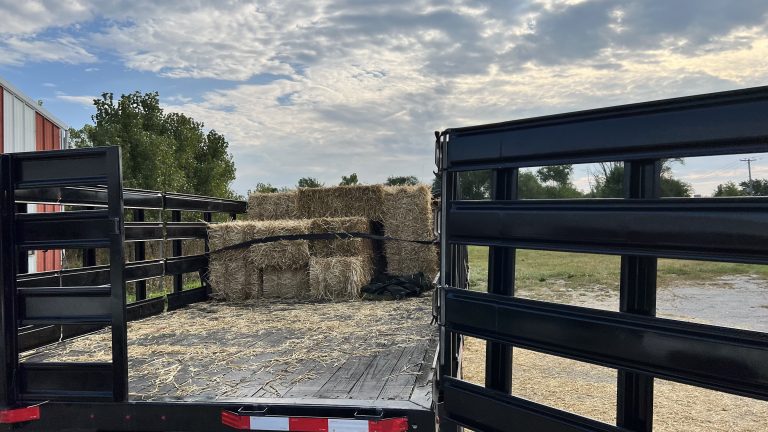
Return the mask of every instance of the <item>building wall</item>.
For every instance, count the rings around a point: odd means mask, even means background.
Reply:
[[[45,115],[40,114],[48,112],[37,106],[34,102],[14,90],[0,86],[0,153],[40,151],[62,149],[66,133],[60,126]],[[28,263],[30,272],[56,270],[61,268],[61,250],[50,250],[48,251],[39,251],[30,254]],[[52,212],[62,210],[60,205],[28,205],[27,212]]]

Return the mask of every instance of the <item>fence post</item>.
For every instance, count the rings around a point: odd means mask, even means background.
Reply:
[[[178,292],[182,291],[183,287],[183,274],[173,275],[173,291]],[[182,256],[182,240],[172,240],[172,256],[177,257]],[[172,222],[181,222],[181,211],[177,210],[172,210]]]
[[[144,261],[146,258],[146,246],[144,241],[134,242],[134,261]],[[137,301],[146,299],[147,294],[146,289],[146,280],[143,280],[135,282],[135,300]],[[133,216],[134,222],[145,222],[145,213],[144,209],[133,209]]]
[[[207,295],[210,295],[211,291],[209,276],[210,247],[208,235],[206,229],[206,235],[204,241],[204,252],[206,256],[206,264],[199,272],[200,281],[202,286],[206,288]],[[212,212],[203,212],[203,221],[209,224],[212,222]]]
[[[10,157],[6,155],[0,155],[0,220],[0,285],[0,339],[0,393],[0,408],[5,408],[13,405],[16,398],[16,370],[18,366],[17,339],[17,324],[16,267],[18,254],[14,245],[15,227],[15,217],[14,192],[12,180]]]

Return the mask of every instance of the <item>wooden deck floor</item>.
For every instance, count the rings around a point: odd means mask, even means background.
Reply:
[[[354,302],[325,304],[272,302],[235,306],[222,303],[206,302],[129,324],[129,390],[132,398],[146,400],[174,397],[246,398],[301,398],[411,401],[425,407],[431,403],[432,367],[437,343],[436,327],[431,324],[431,300],[428,296],[394,302]],[[32,362],[65,361],[109,361],[109,333],[105,331],[67,341],[26,354],[23,361]]]

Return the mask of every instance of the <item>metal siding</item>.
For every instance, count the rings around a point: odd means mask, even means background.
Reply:
[[[4,147],[5,153],[31,151],[35,150],[36,139],[35,110],[17,97],[7,92],[3,92],[4,110],[3,109],[4,125]]]
[[[4,108],[3,117],[4,131],[3,129],[4,149],[5,154],[13,151],[13,129],[12,125],[13,121],[13,96],[9,92],[5,91],[3,93],[3,102]]]

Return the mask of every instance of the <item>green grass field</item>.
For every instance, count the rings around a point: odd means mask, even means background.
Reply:
[[[599,286],[611,290],[618,290],[619,280],[620,258],[616,256],[527,250],[518,250],[516,265],[516,289],[534,291],[551,287],[553,282],[567,282],[569,286],[574,288]],[[660,287],[670,286],[679,281],[707,281],[728,275],[753,275],[768,280],[768,266],[758,265],[665,259],[660,259],[658,267],[658,282]],[[473,290],[487,290],[488,247],[469,246],[470,285]]]

